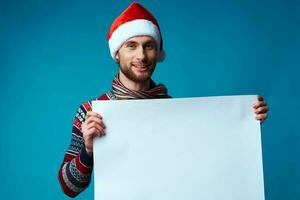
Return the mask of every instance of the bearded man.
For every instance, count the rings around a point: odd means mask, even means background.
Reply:
[[[72,137],[71,143],[65,154],[63,162],[60,167],[58,175],[61,186],[65,194],[71,197],[75,197],[85,189],[90,183],[93,166],[93,137],[101,137],[105,135],[105,125],[100,115],[92,111],[91,101],[96,100],[114,100],[171,98],[168,94],[167,89],[164,85],[155,83],[151,78],[157,63],[163,61],[165,56],[162,37],[158,23],[154,16],[148,10],[138,3],[134,2],[114,20],[110,28],[107,38],[112,58],[118,63],[119,69],[117,74],[112,82],[112,90],[94,99],[87,101],[80,105],[73,122]],[[262,122],[266,119],[268,108],[262,97],[258,96],[257,101],[253,106],[256,115],[256,119]]]

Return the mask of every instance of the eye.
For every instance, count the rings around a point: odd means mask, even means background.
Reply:
[[[126,47],[130,49],[135,49],[136,48],[136,44],[134,43],[128,43],[127,42]]]
[[[147,50],[151,50],[155,48],[155,44],[153,43],[147,43],[145,46],[145,47]]]

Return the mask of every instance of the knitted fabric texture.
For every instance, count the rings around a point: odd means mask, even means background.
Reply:
[[[115,79],[112,82],[112,92],[114,95],[118,100],[133,99],[153,99],[166,98],[170,98],[170,96],[168,94],[167,88],[162,84],[160,84],[156,85],[152,79],[150,82],[150,89],[146,91],[134,91],[129,89],[124,85],[121,82],[119,78],[119,75],[116,75]]]
[[[81,193],[83,190],[87,188],[90,183],[93,166],[93,158],[88,155],[85,148],[82,130],[82,123],[84,123],[86,115],[88,111],[92,111],[92,100],[109,100],[132,99],[142,99],[165,98],[169,98],[166,87],[162,85],[157,85],[157,87],[153,81],[151,81],[151,85],[149,90],[144,92],[140,92],[132,91],[127,88],[119,81],[118,76],[113,80],[113,84],[112,86],[113,90],[99,97],[85,102],[80,105],[73,120],[73,124],[71,137],[71,141],[68,148],[66,152],[62,163],[59,169],[58,176],[59,181],[62,189],[65,194],[71,197],[74,197]]]

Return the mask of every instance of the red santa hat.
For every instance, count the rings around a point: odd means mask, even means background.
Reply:
[[[154,39],[157,45],[157,61],[160,62],[165,58],[165,54],[163,49],[163,45],[162,38],[159,26],[157,21],[153,15],[145,8],[137,2],[133,2],[132,4],[115,19],[110,28],[109,32],[107,36],[108,44],[109,42],[110,53],[113,59],[116,60],[115,56],[117,52],[124,42],[130,38],[135,36],[139,36],[143,35],[150,36]]]

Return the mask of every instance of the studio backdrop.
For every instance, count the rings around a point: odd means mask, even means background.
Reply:
[[[79,105],[85,101],[92,99],[111,89],[111,82],[119,68],[110,56],[106,36],[111,23],[132,1],[73,1],[69,0],[53,1],[14,0],[0,2],[0,107],[1,143],[0,147],[1,165],[1,186],[0,199],[50,199],[69,199],[61,190],[58,180],[57,173],[71,139],[73,118]],[[300,2],[296,0],[263,0],[259,1],[241,0],[187,1],[180,0],[149,1],[138,1],[149,9],[158,18],[164,41],[164,47],[167,55],[165,61],[157,65],[153,78],[156,82],[166,84],[172,97],[192,97],[253,94],[262,95],[268,103],[270,110],[268,119],[261,125],[265,192],[266,200],[300,200],[300,167],[299,148],[300,138],[299,117],[300,83],[299,79],[300,29]],[[89,187],[76,199],[92,199],[94,194],[93,181]]]

